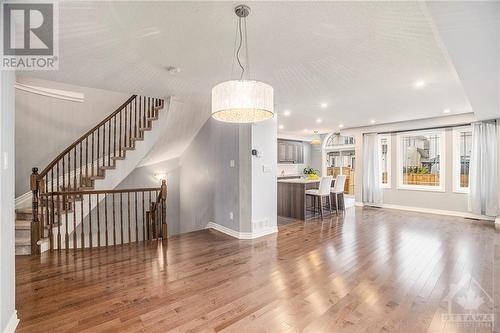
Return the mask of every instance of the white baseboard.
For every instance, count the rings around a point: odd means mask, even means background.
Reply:
[[[480,215],[466,212],[454,211],[434,209],[424,208],[419,207],[405,206],[389,204],[383,204],[379,207],[383,208],[400,210],[416,212],[441,215],[455,216],[460,217],[477,219],[494,221],[496,219],[493,217],[484,215]]]
[[[19,318],[17,316],[17,312],[15,309],[11,316],[8,323],[3,332],[4,333],[14,333],[19,322]]]
[[[265,236],[270,234],[277,233],[278,231],[277,227],[274,227],[263,229],[257,232],[239,232],[221,225],[217,224],[213,222],[209,222],[205,228],[211,228],[218,231],[238,239],[253,239]]]
[[[364,207],[364,203],[362,202],[356,202],[355,201],[354,206],[359,207]]]

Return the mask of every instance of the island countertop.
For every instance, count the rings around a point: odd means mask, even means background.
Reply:
[[[298,178],[294,178],[292,179],[279,179],[277,180],[279,183],[283,183],[302,184],[308,184],[319,183],[320,181],[320,179],[311,180],[311,179]]]

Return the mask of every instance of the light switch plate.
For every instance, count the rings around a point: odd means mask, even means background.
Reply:
[[[264,173],[269,173],[273,170],[272,169],[271,167],[267,165],[263,165],[262,168]]]
[[[230,160],[230,167],[233,168],[235,167],[235,160]]]

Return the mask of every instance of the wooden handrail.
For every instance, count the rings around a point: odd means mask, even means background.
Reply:
[[[127,100],[117,109],[98,124],[88,131],[75,141],[56,157],[38,176],[40,178],[44,177],[57,162],[59,161],[69,152],[85,139],[91,135],[97,129],[103,125],[121,111],[122,111],[124,107],[134,100],[138,96],[134,94]]]
[[[88,199],[88,208],[91,212],[92,201],[116,195],[121,198],[124,193],[129,198],[131,194],[136,197],[138,193],[142,196],[142,205],[144,209],[144,194],[148,192],[146,201],[150,204],[156,199],[152,196],[162,192],[163,186],[159,188],[145,188],[113,190],[94,190],[95,180],[105,178],[106,170],[117,169],[117,161],[125,159],[127,151],[136,149],[136,142],[144,140],[145,132],[151,130],[153,122],[159,118],[160,112],[164,105],[164,99],[141,96],[133,94],[113,112],[81,136],[65,149],[38,174],[38,168],[33,168],[30,183],[33,198],[32,203],[33,208],[32,229],[32,253],[38,253],[40,249],[39,240],[46,237],[47,230],[51,241],[50,248],[53,250],[52,225],[64,225],[67,233],[68,224],[67,220],[61,223],[59,214],[65,214],[67,219],[69,209],[75,210],[75,202],[83,198]],[[58,230],[57,248],[60,248],[60,241],[61,235]],[[68,242],[68,234],[62,237]],[[84,212],[83,206],[77,210]],[[161,202],[162,207],[166,205]]]
[[[165,179],[160,187],[120,189],[109,190],[63,191],[43,193],[39,195],[40,201],[45,203],[45,209],[41,215],[42,219],[40,232],[48,232],[49,250],[59,250],[78,249],[117,245],[133,242],[161,239],[167,239],[166,206],[167,188]]]
[[[98,194],[129,193],[136,192],[157,191],[161,191],[161,187],[155,187],[151,188],[140,188],[124,189],[102,190],[93,190],[71,191],[66,191],[50,192],[39,194],[42,196],[58,196],[56,195],[64,196],[69,195]]]

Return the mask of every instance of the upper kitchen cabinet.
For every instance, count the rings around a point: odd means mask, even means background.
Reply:
[[[300,164],[304,163],[304,148],[303,143],[299,141],[283,140],[278,140],[278,163],[283,163]]]

